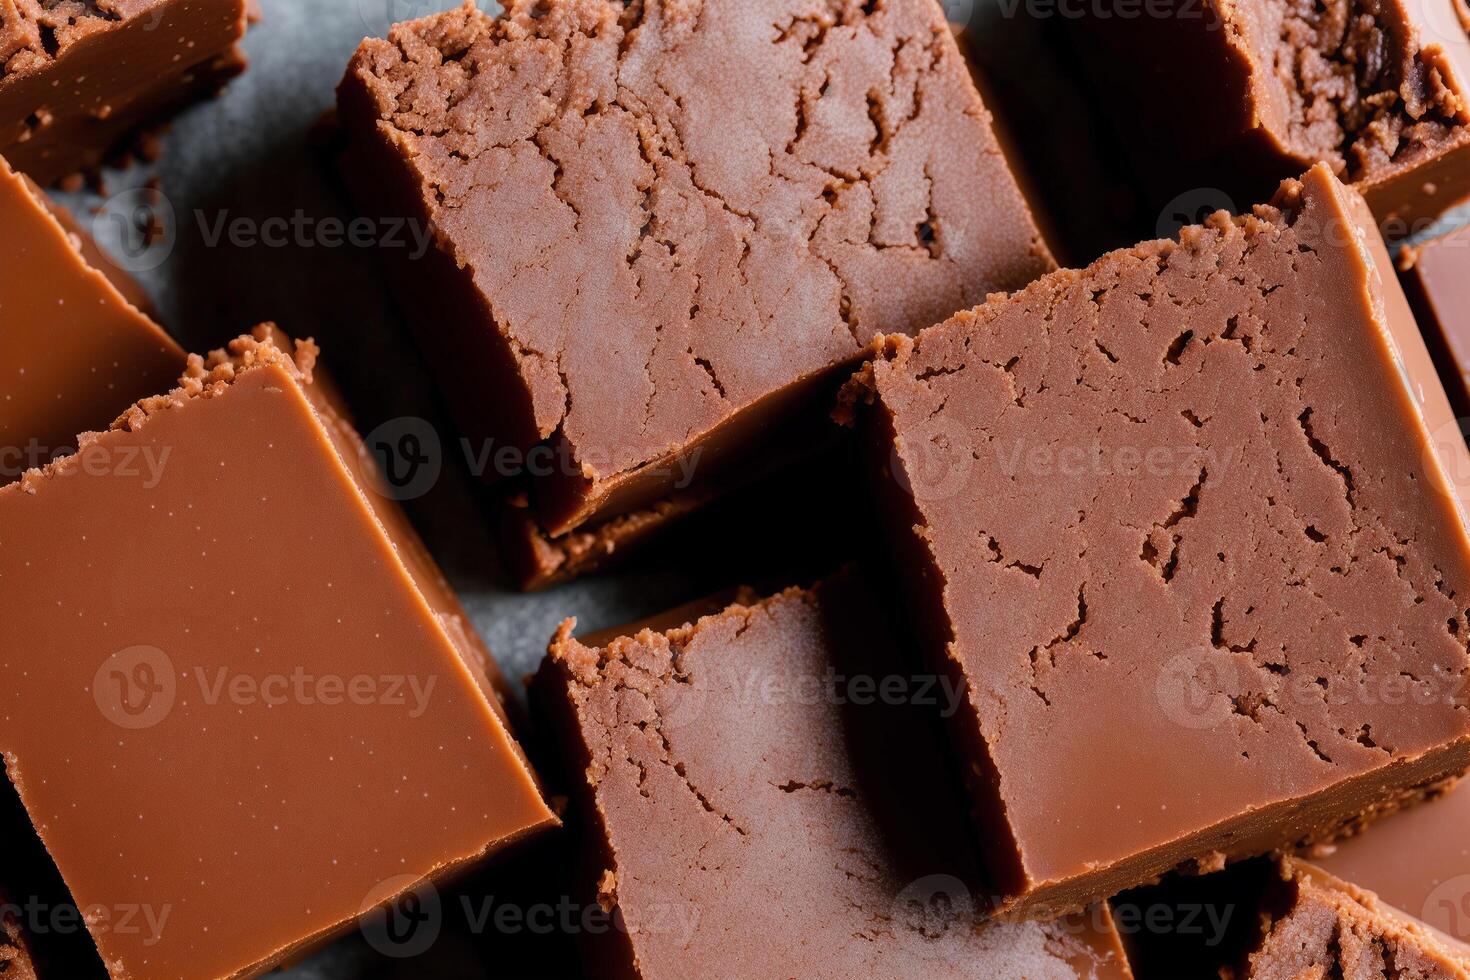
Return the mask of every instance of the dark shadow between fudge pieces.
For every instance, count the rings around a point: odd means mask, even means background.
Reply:
[[[0,919],[15,922],[34,962],[37,980],[106,980],[108,973],[71,894],[35,830],[5,767],[0,766],[0,855]],[[6,976],[4,954],[0,948],[0,976]],[[5,938],[0,927],[0,946]]]

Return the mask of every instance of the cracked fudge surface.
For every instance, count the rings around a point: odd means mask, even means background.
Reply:
[[[114,978],[255,976],[354,926],[359,916],[426,879],[440,880],[555,821],[473,662],[479,651],[444,604],[421,548],[384,520],[356,461],[370,459],[360,440],[336,420],[314,377],[315,346],[305,342],[288,354],[265,328],[207,359],[193,357],[179,389],[136,405],[107,432],[84,437],[79,453],[0,490],[0,619],[24,626],[25,641],[1,644],[0,751],[27,813],[79,908],[166,910],[163,932],[96,928],[97,948]]]
[[[751,0],[653,0],[625,5],[604,0],[516,0],[502,19],[466,7],[395,27],[387,40],[364,41],[340,90],[343,117],[359,157],[346,168],[361,197],[434,223],[438,252],[405,270],[410,308],[433,313],[421,330],[451,389],[472,400],[493,380],[496,405],[459,406],[467,431],[525,445],[548,439],[561,450],[554,473],[538,477],[533,495],[544,529],[557,536],[591,519],[641,507],[666,494],[674,459],[695,454],[706,475],[760,444],[879,332],[915,332],[999,289],[1017,288],[1053,267],[937,3],[932,0]],[[430,293],[460,297],[444,310]]]
[[[1275,205],[1235,219],[1221,213],[1181,236],[1110,254],[1085,270],[1061,272],[922,333],[916,341],[894,337],[849,393],[868,425],[875,472],[918,620],[936,659],[969,684],[968,710],[955,718],[994,861],[1014,908],[1038,914],[1067,909],[1149,880],[1185,861],[1206,866],[1333,833],[1367,809],[1408,803],[1470,762],[1470,716],[1467,711],[1470,555],[1461,509],[1470,460],[1365,205],[1321,166],[1283,187]]]
[[[1281,908],[1267,926],[1259,948],[1252,953],[1242,980],[1299,980],[1306,977],[1332,977],[1344,980],[1470,980],[1470,949],[1444,943],[1439,935],[1382,903],[1376,896],[1301,862],[1285,861],[1281,869],[1284,887]]]
[[[1096,46],[1097,64],[1125,110],[1124,128],[1141,136],[1140,156],[1145,159],[1156,150],[1183,167],[1169,176],[1169,194],[1218,181],[1225,190],[1258,193],[1322,160],[1364,195],[1377,216],[1400,236],[1470,193],[1470,38],[1463,0],[1257,0],[1208,0],[1202,5],[1180,4],[1177,15],[1105,23],[1099,19],[1086,20],[1087,44]]]
[[[0,0],[0,153],[42,185],[100,165],[106,154],[130,133],[217,89],[245,66],[235,46],[246,30],[247,0]]]
[[[809,591],[793,590],[763,602],[735,605],[690,625],[583,645],[562,627],[536,685],[555,719],[597,858],[598,900],[618,917],[615,944],[596,959],[611,975],[652,979],[696,976],[823,977],[1127,978],[1130,974],[1106,908],[1056,923],[978,924],[979,898],[961,795],[952,785],[937,727],[945,697],[937,690],[876,697],[883,680],[911,682],[874,594],[850,571]]]
[[[136,284],[100,267],[101,256],[79,230],[64,223],[64,213],[53,208],[43,193],[0,159],[0,328],[0,486],[76,446],[77,433],[105,428],[133,402],[171,386],[185,366],[185,352],[135,304],[142,301]]]

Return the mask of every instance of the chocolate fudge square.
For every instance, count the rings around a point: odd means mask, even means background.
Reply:
[[[1470,980],[1470,948],[1445,942],[1443,937],[1381,902],[1377,896],[1302,862],[1283,861],[1281,889],[1258,949],[1251,953],[1243,980],[1297,980],[1304,977],[1339,977],[1343,980],[1407,980]]]
[[[1230,192],[1242,207],[1267,196],[1277,183],[1322,160],[1363,194],[1388,235],[1409,234],[1470,193],[1470,35],[1463,0],[1345,0],[1326,4],[1307,0],[1205,1],[1176,0],[1155,5],[1152,14],[1133,18],[1106,18],[1107,5],[1092,8],[1093,15],[1076,21],[1078,48],[1134,152],[1147,194],[1156,192],[1155,207],[1174,196],[1175,208],[1210,198],[1209,187]]]
[[[1363,199],[1319,165],[1248,216],[1218,215],[1172,239],[1109,254],[1085,270],[1059,272],[911,338],[893,337],[847,392],[864,423],[903,578],[933,658],[969,689],[954,726],[1010,909],[1041,915],[1072,909],[1188,863],[1204,867],[1333,834],[1366,811],[1411,802],[1470,762],[1470,715],[1467,711],[1470,551],[1462,511],[1470,459]]]
[[[0,4],[0,151],[18,168],[45,186],[77,172],[95,169],[115,146],[138,128],[161,119],[189,102],[213,92],[245,67],[236,46],[247,26],[247,0],[3,0]]]
[[[502,19],[465,7],[395,27],[388,38],[363,42],[339,90],[341,116],[352,142],[344,172],[365,209],[434,227],[436,248],[417,263],[402,253],[396,271],[402,298],[472,441],[550,450],[531,471],[537,519],[550,537],[663,499],[694,470],[702,480],[743,465],[793,416],[826,400],[836,375],[879,332],[915,332],[999,289],[1018,288],[1053,266],[936,0],[730,2],[726,0],[513,0]]]
[[[0,490],[0,618],[9,625],[0,665],[10,680],[0,692],[0,753],[27,812],[78,907],[153,912],[157,928],[110,929],[106,920],[88,923],[112,977],[253,977],[359,925],[359,919],[427,880],[439,881],[556,822],[490,691],[480,647],[453,616],[426,556],[387,519],[357,463],[370,457],[316,386],[314,344],[282,347],[266,328],[205,359],[194,356],[179,388],[136,405],[107,432],[83,437],[78,453]]]
[[[881,613],[878,596],[851,570],[808,590],[791,590],[763,602],[749,599],[683,625],[657,623],[634,634],[579,642],[564,625],[537,680],[534,693],[553,719],[589,838],[598,900],[617,922],[589,952],[601,972],[617,977],[826,977],[1125,978],[1131,976],[1105,906],[1060,922],[983,923],[984,886],[976,874],[959,786],[946,762],[939,724],[944,698],[905,674],[901,649]]]
[[[115,269],[108,269],[96,247],[44,193],[0,158],[0,337],[0,485],[12,481],[28,470],[75,448],[77,433],[104,429],[133,402],[168,388],[184,369],[186,353],[139,307],[146,302],[137,284]]]

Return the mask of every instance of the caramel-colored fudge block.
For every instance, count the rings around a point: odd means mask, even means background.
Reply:
[[[247,0],[0,0],[0,153],[43,186],[77,172],[95,169],[119,141],[138,129],[215,90],[245,67],[236,45],[246,29]]]
[[[1204,867],[1335,834],[1366,811],[1410,803],[1469,763],[1470,549],[1463,513],[1470,459],[1366,205],[1321,165],[1249,216],[1216,215],[1180,236],[1109,254],[1085,270],[1061,272],[922,333],[917,340],[893,337],[849,392],[864,424],[901,571],[933,659],[969,691],[954,728],[1010,908],[1036,914],[1070,910],[1186,864]]]
[[[514,0],[500,19],[473,5],[394,27],[388,38],[364,41],[339,90],[340,115],[351,142],[344,172],[363,208],[435,229],[434,248],[424,257],[391,256],[399,292],[467,436],[478,445],[552,450],[541,466],[527,465],[536,517],[549,538],[655,505],[692,469],[711,482],[742,471],[794,417],[823,412],[840,377],[877,333],[921,329],[999,289],[1020,287],[1054,266],[936,0],[814,4],[797,0],[692,5],[680,0]]]
[[[896,683],[920,683],[904,674],[902,648],[880,610],[878,596],[852,571],[809,590],[792,590],[765,601],[747,600],[681,626],[669,617],[617,637],[572,638],[572,623],[561,630],[534,688],[560,739],[595,856],[587,878],[620,926],[590,951],[600,971],[619,977],[911,977],[1127,979],[1131,974],[1106,906],[1060,922],[984,923],[987,889],[978,875],[958,783],[943,763],[939,689],[878,696]]]
[[[100,258],[77,228],[69,227],[40,190],[0,161],[0,325],[0,485],[74,448],[79,432],[103,429],[135,401],[168,388],[184,368],[185,352],[139,308],[143,294],[116,271],[99,268]]]
[[[263,330],[205,361],[194,358],[180,389],[136,405],[106,433],[85,438],[78,454],[0,490],[0,619],[9,624],[0,663],[10,681],[0,695],[0,748],[26,809],[79,907],[168,911],[162,930],[93,929],[99,951],[114,977],[251,977],[356,924],[357,915],[427,879],[438,880],[554,822],[526,763],[489,698],[469,647],[441,614],[432,583],[378,514],[349,457],[361,450],[331,419],[313,384],[314,347],[303,343],[291,357]]]

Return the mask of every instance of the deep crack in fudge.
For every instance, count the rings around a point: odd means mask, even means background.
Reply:
[[[573,638],[571,622],[560,631],[534,688],[557,732],[590,839],[598,899],[619,924],[591,952],[600,969],[619,977],[927,977],[1128,978],[1130,974],[1105,905],[1063,922],[982,923],[987,906],[976,871],[958,784],[946,763],[939,722],[945,700],[936,688],[917,688],[874,592],[849,570],[810,590],[792,590],[761,602],[751,598],[690,623],[667,617],[632,635]]]
[[[1412,802],[1469,762],[1470,547],[1463,518],[1470,459],[1365,204],[1320,165],[1248,216],[1216,215],[1180,237],[1110,254],[1083,271],[1063,271],[910,338],[891,337],[847,394],[867,428],[875,478],[916,616],[934,659],[969,687],[955,725],[995,866],[1014,910],[1041,915],[1070,910],[1188,863],[1201,868],[1335,833],[1366,811]]]
[[[1139,18],[1107,17],[1112,5],[1092,7],[1093,15],[1076,22],[1080,55],[1091,65],[1113,115],[1134,149],[1147,194],[1190,196],[1213,186],[1237,196],[1239,206],[1267,196],[1277,181],[1297,175],[1315,162],[1326,162],[1364,195],[1387,234],[1396,237],[1409,233],[1470,192],[1470,27],[1462,0],[1253,0],[1174,0]]]
[[[0,695],[0,752],[28,813],[79,907],[152,913],[129,931],[88,922],[112,977],[251,977],[357,925],[358,918],[426,879],[439,880],[555,822],[494,700],[482,654],[422,550],[400,533],[358,468],[369,456],[313,382],[315,348],[308,341],[289,352],[264,328],[207,359],[193,358],[180,388],[136,405],[107,432],[84,437],[79,453],[0,490],[0,619],[13,626],[0,648],[0,668],[10,680]]]
[[[0,153],[43,186],[81,171],[94,170],[127,135],[218,89],[245,66],[236,46],[247,26],[247,0],[0,0]]]
[[[170,387],[185,367],[185,353],[140,307],[147,303],[137,285],[115,268],[109,268],[89,238],[33,184],[0,159],[0,326],[0,485],[75,448],[78,432],[104,429],[133,402]]]
[[[1343,980],[1470,980],[1470,948],[1448,944],[1437,934],[1380,901],[1377,896],[1307,864],[1289,860],[1281,863],[1282,889],[1258,949],[1252,952],[1241,980],[1299,980],[1306,977],[1331,977]]]
[[[466,6],[395,27],[388,38],[363,42],[339,91],[341,116],[352,143],[344,172],[366,210],[434,226],[437,246],[424,258],[394,263],[402,297],[470,439],[548,451],[531,488],[538,519],[549,537],[655,503],[696,471],[701,481],[745,465],[791,417],[826,400],[834,377],[877,333],[917,331],[998,289],[1017,288],[1054,266],[935,0],[761,0],[736,4],[698,0],[514,0],[499,20]]]

